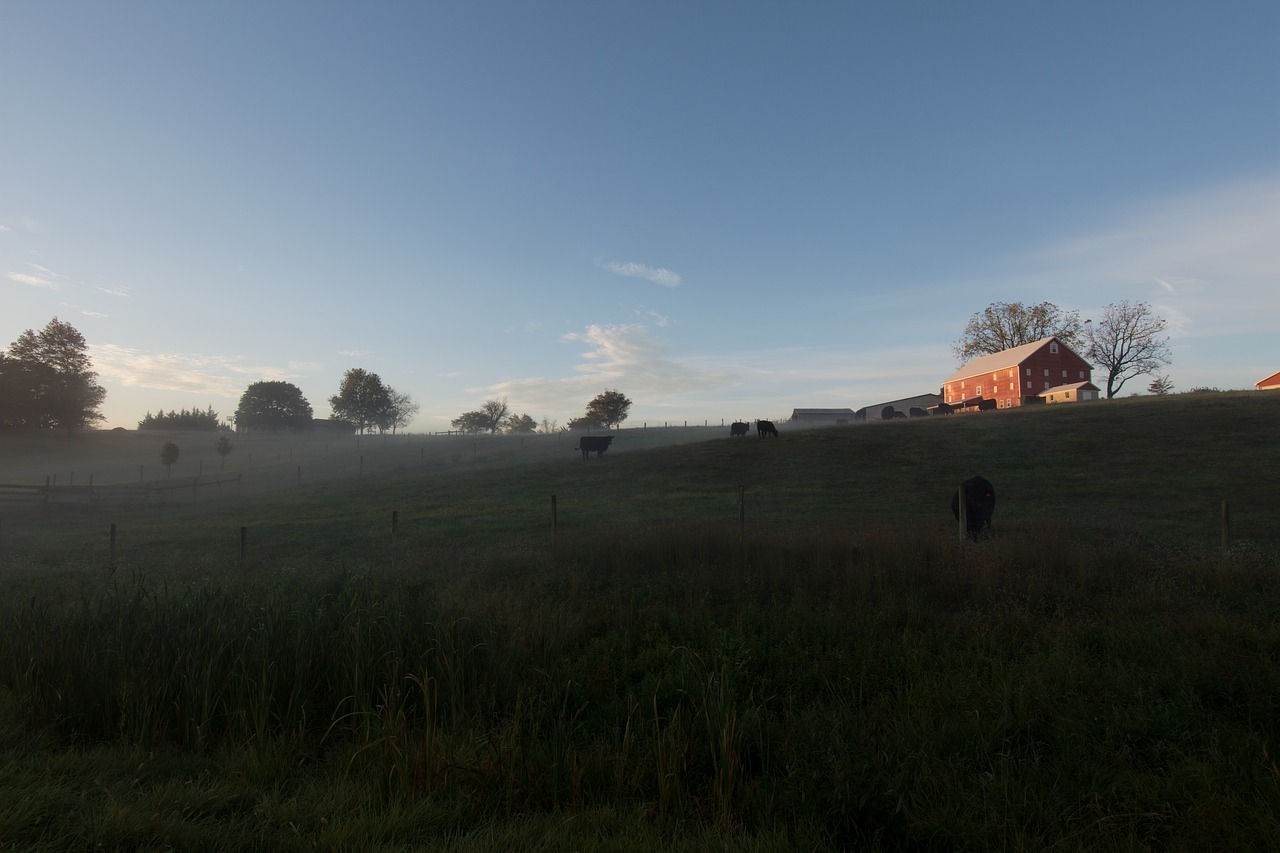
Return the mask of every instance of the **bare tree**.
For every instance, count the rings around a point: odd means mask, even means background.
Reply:
[[[1107,371],[1107,397],[1112,398],[1119,392],[1127,380],[1143,374],[1153,373],[1161,367],[1171,363],[1171,355],[1168,345],[1168,338],[1162,335],[1168,321],[1154,314],[1148,303],[1122,301],[1106,306],[1097,322],[1089,321],[1085,322],[1084,335],[1087,348],[1086,357],[1098,367]]]
[[[420,405],[412,400],[409,394],[397,391],[388,387],[388,393],[387,414],[392,433],[396,433],[398,427],[408,426],[420,411]]]
[[[959,360],[966,361],[980,356],[997,353],[1054,335],[1072,350],[1081,349],[1081,325],[1078,311],[1065,312],[1053,303],[1043,302],[1029,307],[1020,302],[1013,303],[995,302],[971,316],[960,339],[952,345],[952,351]]]
[[[1148,391],[1153,395],[1161,396],[1166,395],[1172,392],[1174,386],[1167,374],[1161,374],[1154,377],[1154,378],[1148,386]]]

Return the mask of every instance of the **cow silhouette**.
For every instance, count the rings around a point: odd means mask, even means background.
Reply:
[[[579,441],[579,446],[573,449],[580,450],[584,461],[588,459],[590,453],[594,451],[599,459],[608,448],[614,438],[613,434],[608,436],[582,436]]]
[[[960,485],[964,492],[966,532],[970,539],[976,540],[981,532],[990,529],[995,506],[994,490],[992,484],[982,476],[975,476],[965,481]],[[952,494],[951,504],[953,515],[959,521],[959,490]]]
[[[759,438],[771,437],[777,438],[779,434],[775,426],[771,421],[765,420],[757,420],[756,425]]]
[[[925,417],[929,416],[929,412],[926,409],[918,407],[910,407],[908,415],[913,418],[916,417]]]
[[[744,422],[733,422],[731,425],[731,437],[745,437],[749,432],[749,424]]]

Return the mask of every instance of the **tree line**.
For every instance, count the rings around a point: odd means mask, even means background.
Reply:
[[[507,398],[486,400],[480,409],[464,413],[450,423],[455,430],[469,434],[490,433],[525,434],[537,432],[552,433],[560,431],[558,422],[544,418],[541,424],[527,414],[511,414]],[[593,427],[611,429],[617,427],[627,418],[632,401],[616,389],[610,389],[599,394],[588,403],[584,415],[570,420],[564,430],[585,430]]]
[[[1114,397],[1129,379],[1146,374],[1153,377],[1148,389],[1153,394],[1167,394],[1173,387],[1168,377],[1157,372],[1171,362],[1165,319],[1156,315],[1148,303],[1122,301],[1105,306],[1097,320],[1081,320],[1078,311],[1065,311],[1049,301],[1036,304],[995,302],[971,316],[953,350],[958,359],[967,360],[1054,336],[1106,374],[1106,397]],[[100,410],[107,394],[94,373],[83,334],[55,316],[41,331],[27,330],[0,355],[0,428],[77,429],[89,427],[105,419]],[[408,425],[420,411],[419,403],[361,367],[345,371],[336,393],[327,399],[332,411],[329,427],[356,433],[396,431]],[[315,425],[312,407],[298,387],[282,380],[251,383],[242,395],[233,418],[238,430],[307,430]],[[556,421],[512,413],[506,397],[490,400],[450,421],[453,428],[465,433],[553,433],[562,429]],[[582,416],[571,419],[563,429],[616,428],[627,418],[632,401],[615,388],[593,397]],[[219,429],[218,415],[211,407],[206,411],[146,413],[138,429]]]

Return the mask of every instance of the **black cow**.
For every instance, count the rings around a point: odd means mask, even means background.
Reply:
[[[748,423],[742,422],[733,422],[731,425],[731,437],[744,437],[748,435],[750,427]]]
[[[612,434],[607,436],[581,436],[579,446],[574,448],[576,450],[581,450],[584,461],[588,459],[590,452],[596,452],[598,459],[608,449],[614,437]]]
[[[756,424],[758,436],[761,438],[770,437],[777,438],[779,434],[775,426],[771,421],[765,420],[758,420]]]
[[[962,486],[965,498],[965,511],[966,531],[969,538],[975,540],[984,529],[989,530],[995,506],[994,490],[992,484],[982,476],[976,476],[963,482]],[[959,490],[952,495],[951,505],[954,517],[959,521]]]
[[[910,407],[909,412],[909,416],[913,418],[916,417],[925,417],[929,416],[929,412],[926,409],[918,407]]]

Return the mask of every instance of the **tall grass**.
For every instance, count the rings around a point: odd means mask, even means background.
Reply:
[[[681,525],[560,538],[552,549],[477,563],[419,565],[315,579],[284,571],[271,584],[167,583],[138,572],[105,574],[76,588],[46,588],[0,606],[4,656],[0,676],[13,726],[45,743],[171,749],[220,761],[237,754],[255,784],[281,784],[305,770],[364,782],[386,810],[428,801],[467,823],[628,808],[683,833],[695,825],[746,838],[799,826],[819,829],[824,845],[1011,847],[1157,846],[1190,849],[1227,837],[1260,843],[1280,832],[1280,774],[1273,760],[1280,709],[1280,600],[1273,556],[1164,552],[1136,544],[1080,545],[1065,530],[961,544],[951,535],[884,528],[858,533],[824,530],[755,535],[733,527]]]

